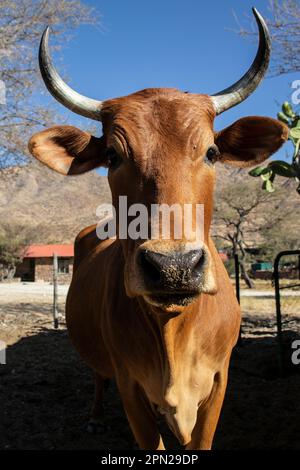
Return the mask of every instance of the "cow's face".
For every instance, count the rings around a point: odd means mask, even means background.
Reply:
[[[169,311],[179,311],[194,300],[201,292],[213,294],[216,290],[213,261],[210,250],[209,231],[211,222],[214,179],[213,163],[218,160],[240,166],[250,166],[262,162],[280,147],[288,135],[287,127],[274,119],[253,117],[243,118],[219,133],[213,132],[213,118],[217,115],[246,99],[258,86],[267,70],[270,56],[270,37],[265,22],[259,13],[253,9],[259,30],[259,47],[255,59],[246,74],[233,85],[212,96],[183,93],[173,89],[148,89],[123,98],[102,102],[80,95],[63,82],[51,62],[48,47],[49,28],[45,30],[41,41],[39,55],[41,74],[49,91],[57,100],[76,113],[103,122],[104,136],[99,139],[70,126],[55,127],[32,136],[29,146],[31,153],[48,166],[65,175],[82,173],[102,165],[109,168],[109,181],[118,221],[119,196],[127,196],[127,208],[132,208],[134,204],[144,204],[151,216],[151,205],[181,208],[181,215],[171,218],[169,237],[163,230],[165,225],[149,216],[147,234],[140,232],[141,238],[131,237],[121,240],[125,261],[125,285],[128,296],[143,296],[148,303]],[[204,205],[204,221],[197,222],[196,204]],[[187,204],[192,211],[188,228],[185,220]],[[181,235],[176,229],[180,224],[182,230]],[[155,237],[150,229],[156,227]]]
[[[192,95],[169,89],[149,89],[124,98],[109,101],[103,106],[102,119],[107,148],[107,154],[110,161],[108,177],[114,203],[119,221],[119,196],[127,195],[128,208],[142,202],[148,214],[146,233],[142,229],[138,240],[130,238],[130,230],[127,238],[121,240],[125,258],[125,285],[128,296],[142,296],[152,304],[161,306],[169,310],[187,305],[201,292],[213,293],[216,289],[212,258],[208,249],[209,230],[212,212],[212,199],[214,183],[214,172],[212,161],[218,157],[218,150],[214,140],[213,124],[214,110],[209,97]],[[204,204],[204,227],[198,227],[201,237],[192,232],[196,223],[196,204]],[[190,228],[184,221],[188,210],[185,205],[190,205],[192,212]],[[155,207],[166,209],[165,216],[153,217]],[[181,233],[176,232],[175,223],[181,227]],[[158,223],[158,233],[155,233],[153,225]]]
[[[30,149],[34,156],[63,174],[79,174],[101,165],[108,167],[108,177],[118,221],[119,217],[119,196],[127,196],[127,209],[136,204],[143,204],[149,213],[147,235],[138,239],[126,238],[121,240],[125,261],[125,286],[128,296],[143,296],[147,302],[167,311],[180,311],[201,293],[215,293],[217,288],[214,272],[214,265],[210,250],[209,233],[212,215],[214,180],[214,161],[226,162],[241,166],[249,166],[261,162],[280,147],[287,137],[287,128],[278,121],[268,118],[243,118],[221,132],[213,133],[214,110],[211,98],[205,95],[193,95],[170,89],[148,89],[123,98],[107,101],[102,108],[103,137],[99,139],[70,126],[62,126],[49,129],[33,136],[30,142]],[[196,238],[193,231],[183,230],[180,237],[176,236],[173,217],[171,218],[169,237],[165,237],[161,226],[155,237],[151,238],[152,231],[151,206],[164,204],[170,207],[175,204],[182,208],[180,222],[184,221],[184,204],[190,204],[192,208],[192,229],[195,229],[196,203],[204,206],[204,219],[203,236]],[[128,225],[133,219],[129,216]]]

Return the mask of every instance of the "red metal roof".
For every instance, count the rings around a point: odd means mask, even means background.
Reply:
[[[228,257],[227,253],[223,252],[224,251],[219,251],[219,255],[222,261],[224,262],[228,261],[229,258]]]
[[[51,245],[31,245],[26,248],[24,257],[27,258],[53,257],[53,254],[56,254],[61,257],[74,257],[74,248],[73,244],[65,244],[61,245],[57,244]]]

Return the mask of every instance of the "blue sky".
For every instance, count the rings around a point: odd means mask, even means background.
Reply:
[[[268,0],[214,0],[207,2],[196,0],[153,0],[149,1],[127,0],[84,0],[89,4],[96,7],[102,15],[102,29],[91,26],[81,26],[70,41],[54,56],[58,70],[62,70],[61,61],[69,78],[69,84],[78,91],[91,97],[103,99],[124,95],[148,87],[173,87],[192,92],[212,94],[226,87],[238,79],[250,65],[256,53],[257,42],[238,36],[232,29],[238,29],[233,12],[247,25],[247,15],[251,17],[251,7],[255,6],[263,15],[268,15]],[[265,115],[275,117],[279,109],[278,104],[291,97],[291,82],[295,79],[300,79],[298,73],[275,78],[267,78],[254,94],[239,106],[228,111],[216,119],[215,125],[216,129],[223,128],[242,116],[251,115]],[[84,121],[68,111],[67,120],[69,124],[79,125]],[[285,155],[285,150],[280,152],[280,159]]]

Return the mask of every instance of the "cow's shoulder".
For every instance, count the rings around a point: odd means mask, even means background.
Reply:
[[[87,227],[80,231],[75,240],[74,247],[74,270],[76,270],[81,262],[96,248],[100,249],[99,251],[103,250],[115,240],[113,239],[100,240],[96,233],[97,224],[94,224]]]
[[[74,246],[74,270],[76,270],[80,263],[91,250],[99,243],[99,239],[97,238],[96,229],[96,224],[87,227],[81,230],[75,239]]]

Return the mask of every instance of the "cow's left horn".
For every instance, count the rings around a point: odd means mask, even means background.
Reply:
[[[41,39],[39,51],[39,64],[42,77],[47,88],[54,98],[72,111],[76,113],[95,120],[101,120],[100,112],[102,106],[102,102],[84,96],[71,89],[61,78],[53,65],[50,57],[48,45],[49,33],[49,27],[47,27],[44,32]]]
[[[263,18],[257,10],[252,8],[259,30],[259,47],[255,58],[251,66],[241,79],[229,87],[222,91],[211,96],[217,115],[245,100],[258,86],[262,80],[268,68],[270,57],[271,44],[270,35],[266,24]]]

